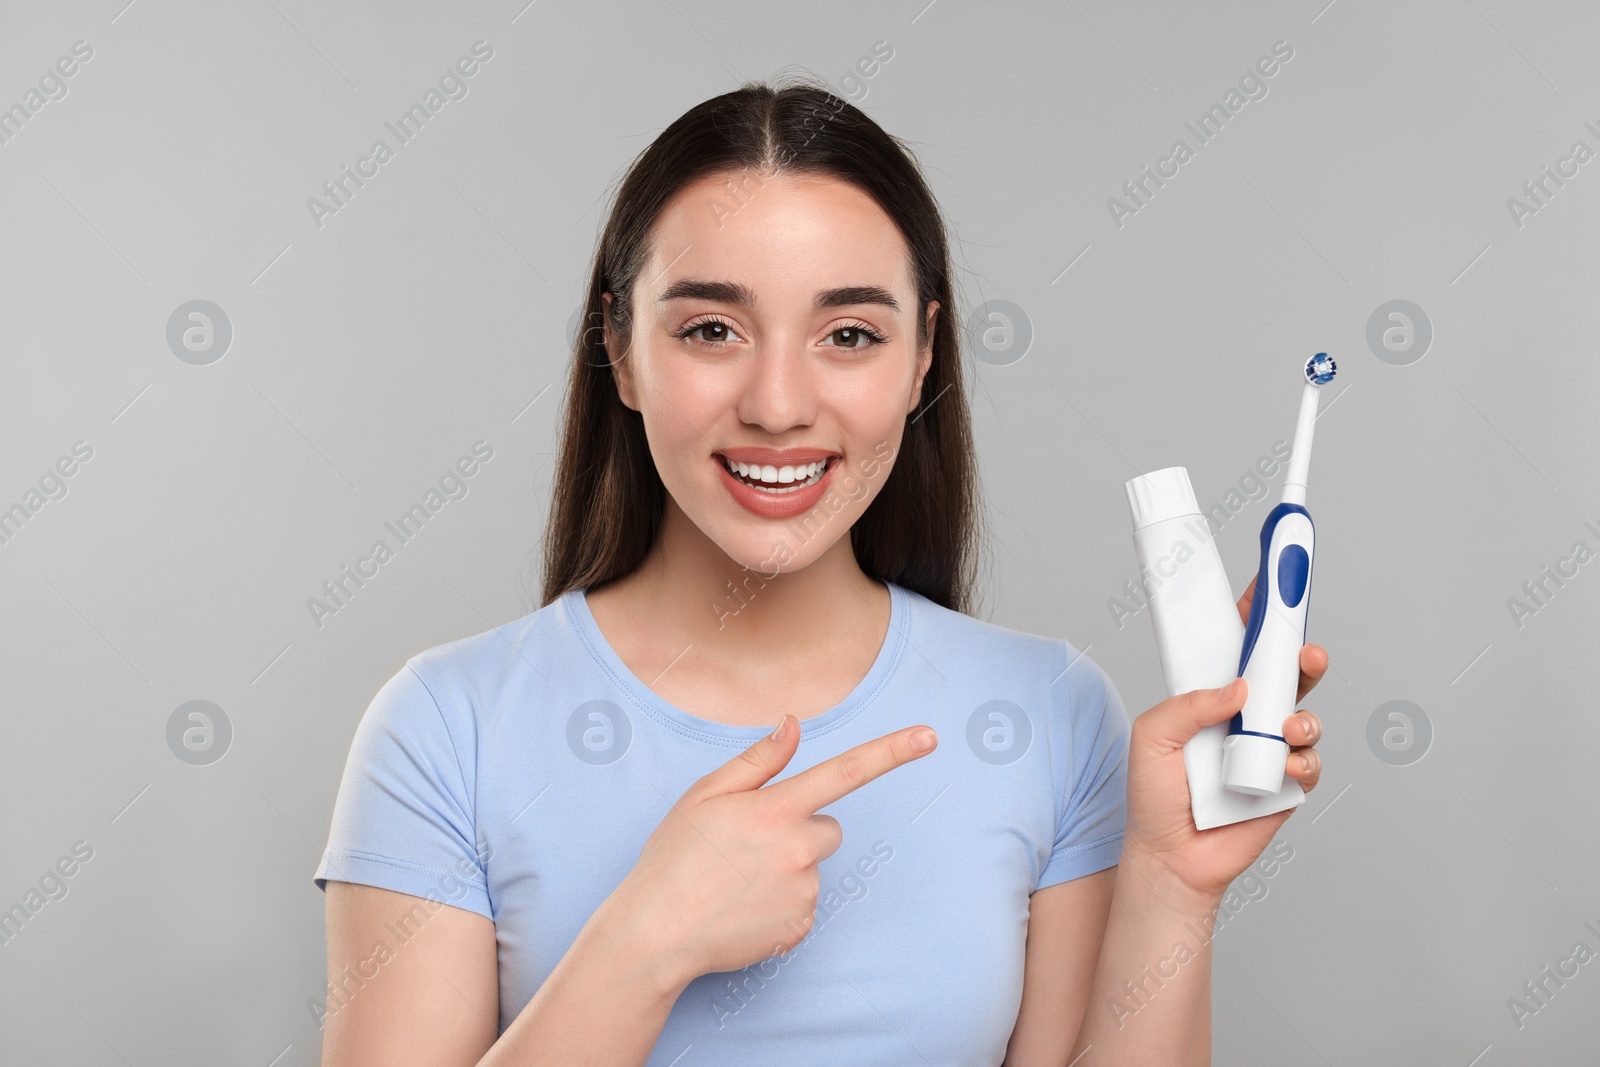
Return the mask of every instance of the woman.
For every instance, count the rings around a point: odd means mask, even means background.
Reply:
[[[1243,691],[1196,691],[1160,703],[1131,726],[1111,680],[1066,641],[1019,633],[969,617],[978,506],[944,224],[911,154],[857,109],[818,87],[751,84],[697,106],[662,132],[625,176],[599,246],[572,374],[545,556],[544,607],[511,624],[415,655],[376,695],[355,736],[317,882],[328,890],[329,987],[321,1004],[325,1064],[1008,1064],[1208,1063],[1210,951],[1200,942],[1229,883],[1257,857],[1289,812],[1197,834],[1190,818],[1181,744],[1241,708]],[[1319,775],[1316,716],[1301,710],[1287,719],[1288,771],[1310,789]],[[1303,649],[1301,696],[1327,668],[1324,652]]]

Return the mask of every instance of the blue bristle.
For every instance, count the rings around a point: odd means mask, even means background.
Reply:
[[[1324,385],[1334,380],[1337,368],[1335,362],[1326,352],[1318,353],[1306,362],[1304,372],[1307,381],[1318,386]]]

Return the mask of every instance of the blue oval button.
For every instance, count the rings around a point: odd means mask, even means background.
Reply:
[[[1306,590],[1309,572],[1309,556],[1304,547],[1298,544],[1289,544],[1281,550],[1278,562],[1278,583],[1280,596],[1287,607],[1294,607],[1299,604]]]

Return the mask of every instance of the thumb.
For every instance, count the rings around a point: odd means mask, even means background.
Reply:
[[[701,799],[722,794],[759,789],[786,767],[797,749],[800,729],[797,721],[791,721],[793,717],[786,713],[773,733],[751,745],[733,758],[700,779],[692,790]]]
[[[1244,706],[1248,691],[1248,683],[1241,677],[1218,689],[1199,689],[1172,696],[1146,712],[1147,728],[1154,737],[1175,747],[1181,746],[1207,726],[1227,721]]]

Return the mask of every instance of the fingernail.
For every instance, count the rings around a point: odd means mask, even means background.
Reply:
[[[910,744],[914,751],[924,752],[934,748],[935,736],[931,730],[924,729],[913,733],[910,738]]]
[[[780,722],[771,735],[769,735],[769,740],[776,741],[781,741],[785,734],[788,721],[788,716],[786,713],[780,720]]]
[[[1220,696],[1222,700],[1226,702],[1231,701],[1237,697],[1242,680],[1242,678],[1236,677],[1221,691]]]

